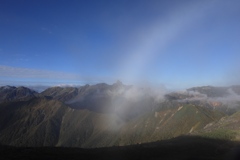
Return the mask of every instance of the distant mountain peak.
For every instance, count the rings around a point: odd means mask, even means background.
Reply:
[[[0,89],[6,90],[9,89],[13,89],[17,87],[7,85],[5,86],[0,87]]]
[[[2,86],[4,87],[0,87],[0,103],[5,101],[22,100],[27,100],[31,98],[36,96],[38,93],[26,87],[20,86],[21,87],[7,86]]]

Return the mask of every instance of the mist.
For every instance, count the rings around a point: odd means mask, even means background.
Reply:
[[[208,103],[211,107],[215,108],[219,107],[234,108],[239,108],[240,106],[240,96],[239,92],[236,92],[239,90],[239,86],[234,85],[236,86],[224,87],[215,87],[209,86],[197,87],[191,88],[186,90],[173,92],[166,96],[166,98],[175,100],[181,103],[188,103],[201,102],[205,105],[207,105],[204,107],[210,107],[205,103]]]

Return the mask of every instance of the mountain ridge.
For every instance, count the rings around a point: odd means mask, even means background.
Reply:
[[[209,136],[211,132],[216,132],[216,127],[209,127],[210,124],[224,128],[224,125],[218,125],[222,121],[225,125],[228,121],[232,125],[236,124],[234,120],[237,120],[236,111],[229,115],[223,110],[216,109],[204,100],[195,101],[195,93],[191,96],[187,96],[183,93],[178,92],[168,93],[174,95],[174,99],[168,97],[157,101],[155,95],[148,89],[140,89],[124,85],[119,82],[112,85],[105,84],[89,85],[78,87],[55,87],[49,88],[40,93],[31,92],[26,88],[19,88],[26,91],[21,94],[12,94],[12,100],[4,101],[0,102],[0,143],[4,145],[23,146],[41,146],[76,147],[89,148],[113,146],[121,146],[137,144],[169,139],[183,135],[194,135]],[[236,129],[231,129],[235,133],[231,139],[238,139],[240,132]],[[15,87],[5,87],[15,92],[19,89]],[[221,132],[221,134],[229,134],[226,132]],[[7,90],[6,95],[10,95]],[[74,101],[78,103],[70,103]],[[22,97],[29,97],[23,99]]]

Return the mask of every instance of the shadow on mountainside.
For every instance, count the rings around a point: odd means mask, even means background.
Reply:
[[[45,159],[56,159],[60,160],[69,159],[92,159],[111,160],[142,159],[179,160],[239,160],[240,156],[240,142],[236,142],[223,140],[212,139],[195,136],[181,136],[176,138],[150,143],[134,145],[129,146],[101,148],[89,149],[75,148],[53,147],[20,147],[0,146],[0,156],[2,160],[9,159],[16,159],[20,160],[25,159],[38,159],[36,160]]]

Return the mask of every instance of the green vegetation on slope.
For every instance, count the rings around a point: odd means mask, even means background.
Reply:
[[[209,123],[212,122],[217,121],[224,115],[216,111],[213,111],[200,107],[193,105],[186,105],[188,104],[176,108],[158,112],[150,113],[146,114],[131,121],[122,127],[120,137],[119,145],[134,144],[141,143],[150,142],[158,140],[168,139],[193,132],[201,129]]]
[[[238,133],[237,131],[225,129],[223,128],[224,129],[220,129],[214,130],[210,132],[206,132],[200,133],[201,136],[209,138],[218,139],[231,140],[235,140]]]

